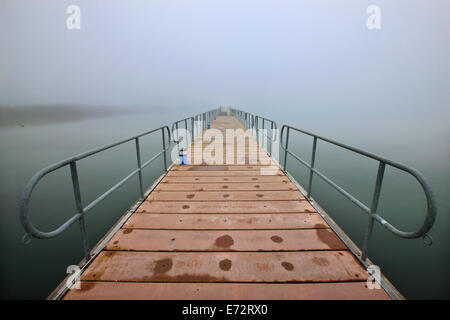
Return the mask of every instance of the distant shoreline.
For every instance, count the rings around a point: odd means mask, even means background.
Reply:
[[[40,105],[16,106],[0,105],[0,128],[22,127],[40,125],[72,122],[92,118],[101,118],[132,113],[144,113],[163,112],[162,107],[127,107],[71,105]]]

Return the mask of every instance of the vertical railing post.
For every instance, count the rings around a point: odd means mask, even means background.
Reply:
[[[166,148],[165,139],[164,126],[161,130],[162,132],[162,136],[163,150],[164,150],[163,154],[164,160],[164,164],[165,172],[167,172],[167,159]]]
[[[265,127],[265,119],[262,119],[262,133],[261,137],[262,141],[262,146],[265,150],[267,149],[266,140],[267,136],[266,136],[264,131]]]
[[[255,122],[256,135],[258,147],[258,150],[260,146],[259,145],[259,137],[258,122],[258,117],[256,117]]]
[[[73,186],[74,195],[76,204],[76,209],[80,215],[79,222],[82,239],[84,255],[87,262],[90,258],[90,249],[87,234],[84,216],[84,211],[81,198],[81,194],[78,176],[77,169],[75,161],[70,162],[70,167]]]
[[[317,138],[318,137],[314,136],[313,141],[312,153],[311,158],[309,180],[307,194],[307,198],[310,198],[311,194],[312,187],[313,171],[315,160],[316,150],[317,142]]]
[[[195,141],[195,139],[198,135],[197,129],[199,128],[196,128],[196,124],[198,121],[196,123],[196,120],[198,120],[198,115],[195,115],[193,118],[193,129],[192,129],[194,133],[193,135],[194,139]]]
[[[188,136],[188,130],[187,123],[187,119],[184,120],[185,130],[185,135],[186,141],[185,139],[186,143],[186,149],[188,146],[188,138],[187,140]]]
[[[288,149],[289,136],[289,132],[290,128],[288,127],[287,126],[286,139],[285,152],[284,157],[284,161],[283,170],[286,172],[287,161]],[[282,141],[281,142],[282,144]]]
[[[272,142],[273,135],[274,123],[275,122],[271,121],[271,129],[270,144],[270,149],[269,156],[272,156],[272,146],[273,140]]]
[[[372,203],[370,211],[369,216],[368,224],[366,232],[363,246],[361,259],[364,261],[366,260],[368,253],[368,248],[371,235],[373,229],[374,219],[374,215],[376,214],[380,195],[385,168],[385,163],[380,160],[373,196]]]
[[[177,144],[177,148],[178,154],[180,153],[179,142],[179,137],[178,122],[175,123],[175,128],[177,140],[175,142],[175,136],[173,133],[173,139],[176,144]]]
[[[194,124],[195,122],[193,117],[191,117],[191,132],[192,130],[191,137],[191,143],[194,143]]]
[[[196,140],[199,136],[201,131],[200,124],[201,115],[200,114],[196,116],[194,120],[194,127],[196,132],[195,137]]]
[[[144,199],[144,194],[143,179],[142,175],[141,158],[140,152],[139,137],[135,138],[136,152],[136,154],[137,160],[139,181],[140,193],[141,199]]]

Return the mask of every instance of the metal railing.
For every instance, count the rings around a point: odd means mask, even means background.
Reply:
[[[181,150],[179,146],[183,141],[187,149],[189,143],[189,134],[190,136],[190,143],[193,143],[194,141],[208,125],[211,121],[215,119],[218,111],[216,110],[212,110],[190,117],[185,118],[174,122],[171,129],[173,141],[177,146],[179,154]],[[185,129],[184,134],[180,134],[180,129]],[[201,125],[198,124],[201,123]]]
[[[417,170],[386,158],[378,156],[363,150],[343,144],[327,138],[286,125],[282,126],[281,133],[278,141],[276,122],[272,120],[251,114],[242,110],[232,109],[232,114],[239,119],[244,126],[259,140],[261,129],[270,144],[270,149],[266,150],[270,156],[271,152],[272,143],[280,143],[282,151],[284,149],[283,171],[287,174],[287,162],[288,154],[305,166],[309,169],[309,177],[306,192],[306,197],[311,201],[312,182],[314,174],[318,176],[326,182],[369,215],[369,219],[363,245],[361,259],[366,261],[371,234],[373,229],[374,221],[378,222],[393,234],[400,237],[409,239],[423,237],[425,245],[431,245],[433,241],[431,237],[427,233],[433,226],[437,212],[436,202],[430,186],[425,177]],[[384,173],[387,164],[410,174],[419,182],[425,194],[427,201],[427,212],[422,226],[419,230],[412,232],[407,232],[399,230],[379,215],[377,211]],[[371,206],[369,207],[338,185],[315,168],[316,154],[317,144],[319,140],[332,144],[375,160],[379,162],[377,176],[373,193]],[[288,149],[291,130],[313,137],[311,160],[309,163],[299,157]],[[264,125],[265,121],[271,125],[272,135],[269,137],[264,130]],[[286,136],[285,143],[283,146],[283,138],[286,131]],[[258,126],[261,118],[262,127]],[[262,141],[262,147],[264,147],[264,138]]]
[[[78,221],[80,225],[84,254],[87,261],[90,257],[90,249],[84,216],[88,212],[103,200],[110,195],[127,181],[137,174],[139,178],[140,199],[144,199],[144,187],[143,183],[142,170],[151,163],[162,155],[164,158],[164,168],[166,172],[168,168],[167,159],[167,152],[171,136],[170,129],[166,126],[158,128],[124,140],[98,148],[80,154],[53,164],[37,172],[27,183],[21,197],[19,204],[19,214],[20,220],[26,232],[22,240],[24,244],[29,243],[33,237],[43,239],[53,238],[66,230],[73,224]],[[77,168],[77,161],[128,142],[135,140],[136,152],[137,168],[109,189],[86,206],[83,206]],[[36,228],[32,223],[29,217],[29,206],[30,200],[33,190],[41,179],[48,174],[66,166],[70,166],[71,176],[77,213],[57,228],[49,232],[44,232]],[[144,163],[141,162],[140,145],[139,139],[143,137],[160,131],[162,138],[162,150]],[[167,145],[166,144],[166,133],[167,131]]]
[[[283,125],[280,139],[281,143],[281,147],[284,151],[284,157],[283,170],[287,173],[287,158],[288,154],[308,168],[309,168],[309,178],[306,190],[308,199],[311,198],[313,176],[316,175],[326,182],[369,215],[369,218],[364,240],[361,259],[366,261],[369,243],[374,223],[375,220],[396,236],[409,239],[423,237],[424,243],[428,245],[432,245],[432,238],[427,233],[433,226],[437,212],[436,202],[433,193],[429,184],[423,175],[415,169],[391,160],[354,147],[349,146],[321,136],[289,126]],[[423,224],[419,230],[412,232],[408,232],[402,231],[396,228],[377,213],[378,204],[386,165],[388,165],[403,171],[413,176],[420,184],[425,194],[427,201],[427,212]],[[339,186],[314,167],[316,156],[317,145],[319,140],[326,142],[353,152],[375,160],[379,163],[376,181],[373,193],[371,206],[369,207]],[[289,138],[291,130],[297,132],[313,137],[312,152],[310,164],[289,150]],[[283,137],[286,130],[286,134],[285,145],[283,145]]]
[[[254,115],[244,111],[235,109],[231,109],[231,114],[238,118],[247,130],[253,130],[255,123],[255,117]]]
[[[178,145],[183,137],[179,137],[175,138],[173,134],[174,130],[179,128],[180,124],[184,124],[186,131],[184,138],[187,138],[187,132],[191,134],[192,143],[194,141],[194,137],[199,134],[206,128],[208,123],[215,118],[218,110],[212,110],[197,115],[174,122],[171,131],[167,125],[138,135],[115,143],[91,150],[53,164],[37,172],[27,183],[22,194],[19,204],[19,218],[26,232],[22,240],[23,244],[28,244],[33,237],[41,239],[47,239],[52,238],[60,234],[66,230],[77,221],[79,221],[84,253],[86,261],[90,259],[90,247],[87,234],[85,220],[85,214],[120,187],[126,182],[137,174],[139,178],[139,183],[140,199],[144,198],[144,190],[142,170],[163,154],[164,160],[164,170],[166,173],[168,168],[167,157],[168,148],[172,139]],[[136,152],[137,168],[109,189],[86,206],[83,206],[77,167],[77,161],[128,142],[135,140]],[[36,228],[32,223],[29,217],[29,205],[32,193],[39,181],[49,173],[70,165],[71,176],[77,213],[67,220],[57,228],[48,232],[44,232]],[[161,132],[162,138],[162,150],[144,163],[141,162],[140,144],[139,139],[143,137],[157,132]],[[202,122],[202,126],[195,126],[194,123]]]
[[[270,157],[272,154],[273,143],[277,141],[277,126],[275,121],[259,116],[255,116],[255,126],[257,141],[257,143],[261,145],[267,152]],[[266,133],[268,126],[265,126],[266,123],[270,125],[270,136]],[[259,127],[259,123],[261,123],[261,128]],[[266,145],[268,141],[269,145]]]
[[[277,133],[278,129],[276,122],[272,120],[265,118],[261,116],[254,115],[244,111],[235,109],[231,109],[231,113],[240,120],[244,127],[248,130],[254,135],[256,139],[258,144],[267,151],[268,155],[271,156],[273,148],[273,143],[277,143],[278,139]],[[268,129],[271,129],[268,135]]]
[[[235,109],[231,109],[231,114],[237,118],[244,126],[248,131],[254,130],[255,124],[255,116],[252,114],[245,111]]]

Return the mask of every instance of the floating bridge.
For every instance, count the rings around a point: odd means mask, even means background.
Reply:
[[[26,231],[23,242],[28,243],[32,237],[44,239],[56,236],[75,223],[79,223],[85,257],[80,263],[77,275],[70,275],[50,294],[49,299],[324,299],[403,299],[403,297],[382,274],[376,274],[368,257],[368,246],[373,225],[376,221],[401,238],[423,238],[426,243],[431,244],[431,238],[427,233],[433,225],[436,211],[433,194],[424,177],[416,170],[395,162],[289,126],[283,126],[280,136],[276,122],[235,109],[218,109],[175,122],[171,129],[166,126],[65,160],[45,168],[36,174],[26,186],[20,204],[20,219]],[[316,145],[320,140],[380,161],[371,207],[365,205],[314,168]],[[423,188],[428,204],[423,226],[417,231],[407,232],[398,230],[376,212],[385,167],[390,165],[413,175]],[[51,232],[43,232],[34,227],[28,215],[29,201],[33,190],[43,176],[68,165],[71,170],[77,213],[63,225]],[[85,206],[82,201],[76,165],[77,161],[124,143],[132,143],[136,144],[137,168],[97,199]],[[368,214],[368,225],[364,244],[361,251],[311,196],[312,181],[315,176],[323,179]],[[140,198],[93,248],[89,246],[84,217],[88,211],[113,193],[134,175],[139,175]],[[312,159],[307,163],[289,150],[289,137],[295,132],[313,137]],[[140,139],[145,135],[162,134],[162,150],[143,164],[140,154]],[[149,189],[143,186],[142,169],[160,157],[164,158],[165,170]],[[308,167],[311,173],[306,187],[300,185],[286,170],[288,156],[293,165],[300,163]],[[174,142],[179,158],[169,165],[169,141]],[[283,165],[270,155],[284,153]],[[281,150],[275,149],[277,141],[281,141]],[[232,128],[232,140],[226,133]],[[205,159],[205,154],[211,155],[211,159]],[[235,139],[246,143],[235,143]],[[218,139],[217,133],[224,138]]]

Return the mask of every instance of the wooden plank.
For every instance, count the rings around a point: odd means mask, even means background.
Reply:
[[[193,191],[181,192],[175,191],[171,192],[157,191],[152,192],[146,200],[163,201],[219,201],[223,200],[228,201],[251,201],[286,200],[304,200],[306,199],[302,194],[297,191],[233,191],[224,190],[220,191],[199,191],[201,192]]]
[[[243,156],[247,155],[247,156],[251,155],[255,157],[257,156],[269,158],[265,149],[259,148],[239,148],[235,146],[228,145],[208,146],[202,145],[204,146],[196,146],[192,147],[187,150],[188,154],[210,154],[214,155],[221,154],[226,154]]]
[[[216,165],[214,164],[222,165],[227,163],[233,165],[245,164],[249,163],[253,165],[258,163],[259,160],[264,165],[269,165],[274,162],[267,154],[265,151],[258,152],[253,150],[223,149],[216,149],[205,150],[207,149],[189,149],[186,154],[187,154],[187,158],[192,160],[195,159],[205,159],[205,162],[209,165]],[[220,159],[220,163],[213,163],[213,161],[219,161]],[[239,163],[238,161],[242,161],[244,163]]]
[[[242,152],[251,152],[258,153],[262,155],[267,154],[267,148],[259,146],[255,143],[246,143],[245,145],[243,141],[239,141],[232,143],[234,142],[226,143],[228,142],[220,143],[212,143],[204,142],[196,143],[189,145],[187,151],[191,152],[198,151],[203,153],[204,151],[210,152],[214,152],[215,149],[217,152],[221,152],[225,153],[226,150],[233,152],[239,151]]]
[[[249,137],[245,135],[239,135],[234,137],[234,139],[228,139],[224,133],[221,140],[219,136],[217,140],[212,139],[208,139],[208,136],[202,140],[198,139],[192,144],[199,147],[208,145],[213,146],[226,146],[224,145],[235,147],[240,147],[263,148],[263,145],[258,145],[257,141],[253,138],[249,139]]]
[[[140,300],[390,300],[389,296],[382,290],[369,290],[365,282],[318,283],[291,283],[287,284],[267,283],[147,283],[125,282],[105,282],[81,281],[79,290],[71,290],[65,295],[64,300]]]
[[[143,214],[135,213],[128,220],[124,225],[124,228],[165,229],[252,229],[256,230],[265,229],[292,229],[315,228],[328,228],[328,226],[318,213],[265,214],[203,214],[155,214],[147,213]]]
[[[259,154],[262,156],[266,155],[266,150],[262,148],[244,147],[234,146],[230,144],[225,144],[223,145],[195,145],[188,149],[188,153],[203,153],[207,154],[209,152],[216,154],[213,152],[221,152],[224,154],[228,153],[231,154],[245,155],[246,154],[252,154],[254,155]]]
[[[221,213],[291,213],[314,212],[315,211],[308,201],[241,201],[237,202],[227,201],[203,202],[188,201],[180,202],[145,201],[144,201],[136,212],[141,213]]]
[[[212,162],[206,158],[202,156],[196,156],[192,157],[188,156],[187,158],[187,162],[188,164],[199,165],[265,165],[263,166],[276,165],[273,163],[269,161],[271,160],[265,160],[261,159],[256,161],[253,160],[255,159],[245,158],[235,158],[231,160],[226,161],[228,160],[224,157],[220,162],[218,161]]]
[[[272,165],[269,158],[265,159],[258,158],[255,162],[255,158],[247,158],[249,157],[226,159],[228,158],[212,159],[201,156],[196,156],[192,157],[187,155],[186,163],[190,164],[194,164],[217,165],[247,165],[245,164],[254,165],[256,164],[261,165]]]
[[[160,183],[155,189],[155,191],[221,191],[227,190],[230,191],[286,191],[290,190],[291,191],[297,190],[292,183],[260,183],[262,184],[254,183],[197,183],[198,184],[190,183],[183,184],[181,183],[176,184],[166,183]]]
[[[241,171],[258,171],[262,168],[267,168],[270,166],[254,165],[218,165],[209,165],[211,166],[205,165],[178,165],[174,167],[173,166],[172,171],[236,171],[234,170]]]
[[[368,278],[367,272],[349,251],[316,251],[294,252],[216,252],[212,253],[196,252],[140,252],[118,251],[102,251],[88,267],[82,275],[80,280],[123,281],[156,282],[324,282],[347,281],[362,281]]]
[[[258,173],[255,173],[255,171],[168,171],[170,172],[166,175],[169,177],[185,177],[189,176],[190,177],[213,176],[225,177],[234,176],[258,176]],[[282,176],[284,175],[281,170],[278,170],[273,173],[268,175],[275,175]]]
[[[319,229],[287,230],[158,230],[136,229],[122,229],[116,233],[106,246],[106,250],[160,251],[268,251],[343,250],[347,249],[343,242],[329,229]]]
[[[268,157],[266,152],[264,149],[244,148],[240,148],[229,146],[216,146],[215,147],[209,146],[203,146],[203,148],[199,147],[190,148],[187,150],[188,154],[210,154],[215,155],[220,154],[224,154],[243,156],[248,156],[252,155],[252,156],[256,157],[257,155],[261,157]]]
[[[204,149],[208,146],[208,149],[215,147],[216,148],[228,148],[235,149],[237,148],[243,150],[249,150],[247,149],[264,151],[264,147],[258,145],[256,141],[254,141],[250,142],[243,137],[240,137],[239,140],[233,141],[228,142],[228,141],[223,140],[223,142],[211,142],[203,140],[201,141],[193,142],[195,143],[190,145],[191,150],[196,148],[200,149]]]
[[[248,139],[250,138],[247,136],[243,135],[239,135],[233,139],[228,140],[226,136],[223,136],[221,140],[220,138],[214,141],[214,137],[211,139],[206,138],[200,139],[195,139],[193,144],[190,145],[192,146],[204,146],[209,145],[222,146],[226,145],[228,146],[247,147],[258,148],[262,148],[262,146],[258,145],[257,141],[253,138]]]
[[[270,160],[269,156],[268,156],[264,150],[259,151],[251,149],[246,149],[220,148],[216,148],[212,149],[208,147],[208,149],[205,148],[201,149],[188,149],[187,154],[200,155],[217,156],[221,154],[224,156],[234,156],[245,157],[243,156],[249,157],[251,156],[255,158],[257,157],[261,158],[265,158],[266,160]]]
[[[285,176],[243,176],[221,177],[214,177],[209,176],[205,177],[165,177],[161,182],[162,184],[167,183],[167,184],[176,183],[219,183],[223,182],[230,183],[256,183],[260,184],[265,183],[284,183],[288,184],[291,181]]]

